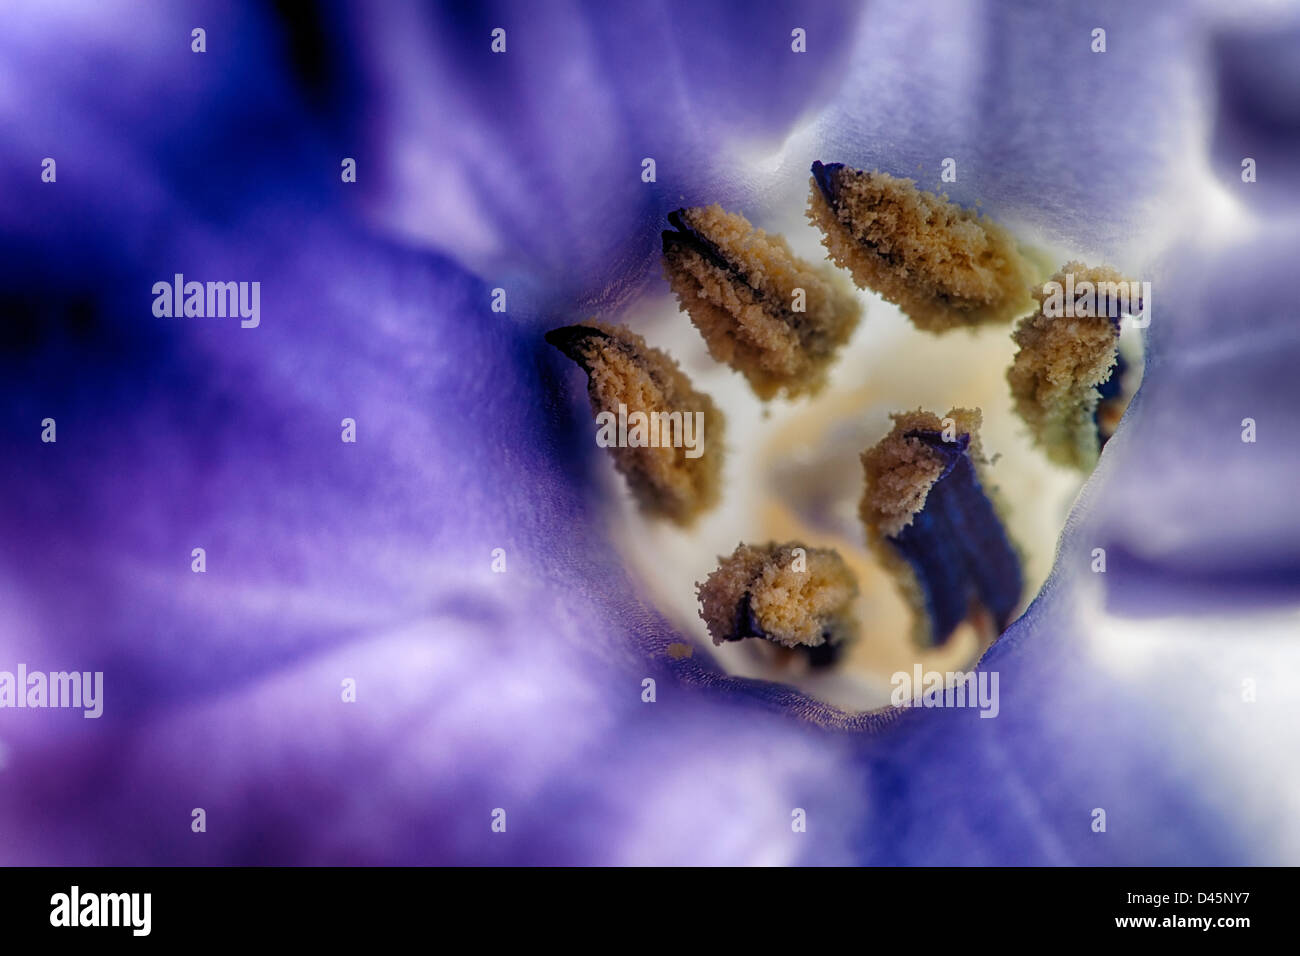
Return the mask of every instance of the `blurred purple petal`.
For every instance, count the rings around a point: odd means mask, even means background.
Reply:
[[[499,286],[516,286],[544,307],[578,294],[606,306],[658,269],[655,247],[667,211],[722,199],[747,205],[758,200],[759,185],[735,168],[741,145],[777,148],[795,121],[817,109],[842,68],[858,6],[850,3],[704,3],[673,1],[631,9],[600,4],[507,2],[469,8],[452,4],[439,15],[407,5],[368,5],[359,20],[372,172],[359,178],[372,215],[387,228],[454,255]],[[793,28],[806,30],[809,54],[791,50]],[[506,30],[506,52],[492,52],[492,31]],[[641,179],[646,157],[656,163],[656,181]]]
[[[1300,377],[1300,330],[1296,330],[1290,282],[1300,245],[1300,231],[1293,223],[1258,232],[1249,242],[1175,249],[1156,284],[1162,294],[1150,326],[1152,355],[1143,384],[1122,434],[1107,445],[1107,455],[1087,491],[1086,525],[1096,544],[1113,554],[1106,579],[1110,604],[1129,613],[1160,614],[1214,607],[1268,607],[1300,601],[1300,504],[1295,493],[1295,475],[1300,472]]]

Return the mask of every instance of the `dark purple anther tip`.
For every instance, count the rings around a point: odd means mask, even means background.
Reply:
[[[674,246],[683,246],[693,249],[717,267],[744,280],[743,275],[733,266],[719,247],[705,236],[687,224],[683,218],[686,209],[678,209],[668,214],[667,219],[676,231],[665,230],[661,233],[664,253],[666,256]]]
[[[673,229],[661,231],[663,253],[667,254],[674,245],[685,243],[694,244],[692,230],[684,223],[682,216],[685,210],[679,209],[668,213],[667,218]]]
[[[556,348],[573,361],[589,371],[589,362],[586,355],[588,347],[592,342],[608,340],[612,337],[598,329],[582,325],[571,325],[550,330],[543,336],[546,342]]]
[[[840,170],[844,168],[844,163],[824,164],[820,161],[814,161],[811,167],[812,174],[821,192],[828,203],[834,203],[837,191],[835,180]]]
[[[747,590],[743,595],[737,608],[736,617],[733,628],[734,636],[726,638],[730,640],[740,640],[752,637],[767,639],[769,635],[763,630],[752,607],[752,592]]]

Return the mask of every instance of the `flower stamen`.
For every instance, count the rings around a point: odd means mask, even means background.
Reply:
[[[814,161],[807,217],[820,229],[831,260],[851,273],[856,284],[898,305],[920,330],[942,333],[954,328],[1008,322],[1033,307],[1027,291],[1035,279],[1034,270],[1009,233],[993,221],[934,194],[921,191],[912,180]]]
[[[917,611],[915,637],[924,646],[943,645],[963,621],[975,620],[990,638],[1005,629],[1020,602],[1023,585],[1020,561],[978,474],[985,464],[979,442],[980,410],[953,408],[943,420],[923,410],[895,414],[892,433],[862,455],[867,487],[859,508],[871,548],[896,577],[906,597]]]
[[[856,577],[834,549],[810,548],[793,541],[782,545],[770,542],[762,546],[740,544],[729,557],[719,558],[719,567],[697,586],[701,614],[715,645],[757,637],[781,646],[804,651],[813,667],[833,663],[843,643],[856,637],[857,623],[851,607],[859,591]]]
[[[620,442],[609,445],[615,466],[624,476],[642,511],[686,526],[719,501],[725,418],[708,395],[698,392],[668,353],[649,346],[641,336],[624,328],[594,321],[550,330],[544,338],[587,372],[590,404],[598,420],[603,414],[625,421],[627,408],[647,416],[653,430],[655,421],[682,421],[701,412],[703,425],[696,448],[682,447],[680,443],[632,444]]]
[[[1039,308],[1020,322],[1012,337],[1020,348],[1007,374],[1017,413],[1027,424],[1034,440],[1054,462],[1083,470],[1091,469],[1128,403],[1128,396],[1121,387],[1126,365],[1119,353],[1120,315],[1109,295],[1071,300],[1068,316],[1055,314],[1047,288],[1081,288],[1086,282],[1091,290],[1121,287],[1127,289],[1139,286],[1110,267],[1090,268],[1080,262],[1071,262],[1033,294]],[[1141,312],[1144,305],[1140,297],[1128,303],[1131,312]]]
[[[767,400],[783,390],[790,397],[814,393],[822,387],[835,354],[848,340],[860,320],[861,310],[849,284],[832,271],[795,257],[784,238],[753,227],[743,215],[727,212],[716,205],[678,210],[668,215],[674,230],[662,232],[664,270],[681,305],[703,337],[712,357],[742,373],[757,396]]]

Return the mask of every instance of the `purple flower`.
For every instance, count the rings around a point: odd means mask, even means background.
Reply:
[[[988,2],[752,5],[693,1],[654,6],[506,3],[473,11],[337,2],[322,16],[276,17],[263,5],[16,4],[0,33],[2,291],[0,457],[0,670],[103,672],[103,711],[0,708],[0,862],[10,864],[269,863],[1296,863],[1300,508],[1295,497],[1300,347],[1289,283],[1300,246],[1294,77],[1258,65],[1294,61],[1297,22],[1269,9],[1110,3],[1085,11]],[[657,251],[668,211],[714,201],[758,214],[799,211],[816,157],[913,176],[956,158],[951,198],[1097,261],[1127,257],[1149,265],[1156,291],[1143,386],[1065,522],[1048,583],[980,663],[1001,678],[998,719],[959,709],[907,709],[898,720],[842,712],[788,686],[730,676],[703,654],[668,656],[687,636],[651,600],[608,532],[598,458],[574,397],[576,372],[542,341],[545,329],[666,297]],[[260,283],[260,318],[155,315],[153,286],[185,280]]]

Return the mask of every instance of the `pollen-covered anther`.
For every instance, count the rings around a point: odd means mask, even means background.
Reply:
[[[662,232],[664,271],[673,291],[703,337],[712,357],[742,373],[756,394],[767,400],[782,391],[791,398],[820,390],[836,352],[848,340],[862,312],[852,288],[832,270],[806,262],[793,254],[784,238],[753,227],[745,217],[716,206],[682,209],[668,215],[673,230]]]
[[[920,190],[914,181],[836,164],[813,163],[808,218],[823,231],[823,242],[833,262],[850,271],[856,284],[898,305],[919,329],[931,332],[1008,322],[1032,308],[1028,292],[1036,275],[1011,234],[991,220],[939,196]]]
[[[798,542],[770,543],[763,545],[740,544],[730,556],[719,558],[719,567],[697,586],[701,615],[715,644],[757,637],[785,647],[808,651],[813,664],[829,662],[835,649],[856,636],[858,624],[851,608],[858,593],[857,578],[835,550],[806,547]]]
[[[1086,470],[1094,467],[1102,445],[1110,437],[1129,400],[1121,387],[1125,365],[1119,352],[1120,312],[1139,313],[1143,307],[1139,284],[1109,267],[1090,268],[1080,262],[1070,262],[1033,294],[1039,308],[1019,323],[1012,337],[1020,349],[1007,373],[1016,412],[1026,423],[1034,440],[1055,463]]]
[[[672,358],[627,329],[594,321],[550,330],[544,338],[587,371],[589,399],[598,424],[597,441],[608,449],[643,512],[687,526],[719,500],[725,418],[709,396],[696,390]]]
[[[897,578],[904,595],[917,611],[915,635],[919,644],[930,646],[943,645],[963,622],[970,621],[988,638],[1006,628],[1019,604],[1023,587],[1020,561],[980,476],[986,465],[979,442],[980,410],[953,408],[943,419],[922,410],[895,414],[892,432],[862,455],[867,487],[859,509],[872,551]]]

